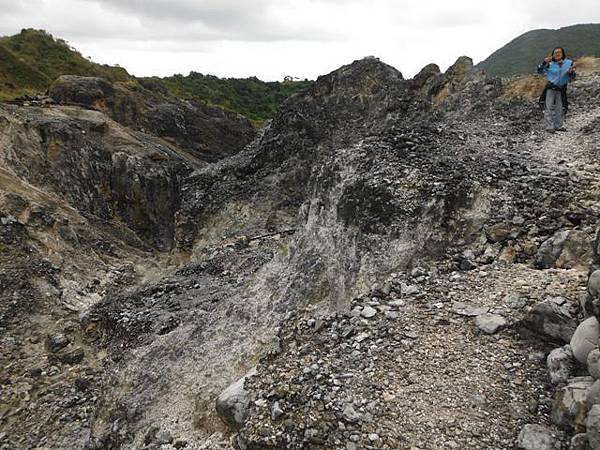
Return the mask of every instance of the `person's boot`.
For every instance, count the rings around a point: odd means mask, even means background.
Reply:
[[[564,132],[568,130],[564,127],[558,127],[560,128],[556,128],[555,131],[560,132]]]
[[[556,133],[556,130],[555,129],[547,128],[545,131],[552,134]]]

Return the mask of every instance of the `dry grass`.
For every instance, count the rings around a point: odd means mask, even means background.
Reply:
[[[534,101],[539,97],[546,83],[546,77],[538,75],[523,75],[509,78],[504,87],[504,91],[502,97],[507,100],[521,100]],[[600,58],[594,57],[586,56],[579,58],[575,61],[578,77],[586,77],[600,74]]]
[[[589,56],[585,56],[577,59],[575,63],[577,71],[580,76],[587,76],[600,74],[600,58],[596,57]]]
[[[545,77],[537,75],[526,75],[512,78],[504,85],[504,91],[501,97],[507,100],[525,100],[532,101],[538,99],[546,83]]]

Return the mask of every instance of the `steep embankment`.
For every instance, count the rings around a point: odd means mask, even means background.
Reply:
[[[146,92],[132,91],[99,78],[72,77],[54,84],[61,89],[56,99],[68,103],[81,99],[78,106],[58,104],[49,99],[27,101],[23,104],[0,104],[0,359],[2,367],[0,374],[0,446],[10,448],[81,448],[87,440],[89,418],[100,393],[99,388],[109,356],[87,342],[86,333],[94,330],[81,328],[79,314],[110,293],[121,293],[145,280],[155,279],[173,271],[187,256],[175,249],[175,214],[180,205],[182,180],[185,175],[217,158],[240,150],[255,132],[247,120],[214,108],[207,110]],[[154,109],[162,109],[163,127],[152,130],[152,134],[140,130],[156,116]],[[185,136],[194,136],[194,148],[185,148]],[[123,126],[109,117],[125,122],[132,120],[136,129]],[[168,122],[178,124],[172,134],[167,130]],[[184,110],[187,120],[178,120]]]

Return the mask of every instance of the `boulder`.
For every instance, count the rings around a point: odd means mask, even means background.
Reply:
[[[507,223],[497,223],[497,224],[490,226],[485,229],[486,236],[490,242],[494,243],[498,243],[506,240],[510,237],[515,237],[516,235],[511,224]]]
[[[598,340],[600,336],[600,326],[598,320],[594,317],[590,317],[581,323],[577,328],[570,341],[571,348],[576,359],[583,364],[586,364],[589,353],[598,346]]]
[[[577,327],[577,323],[570,314],[567,307],[563,305],[559,305],[549,300],[546,300],[535,305],[521,322],[522,327],[538,335],[551,339],[569,343]]]
[[[76,104],[88,106],[95,106],[97,102],[106,102],[110,97],[111,101],[114,94],[114,89],[112,84],[108,81],[102,78],[71,75],[60,75],[52,84],[49,89],[49,95],[56,103],[71,104]]]
[[[600,450],[600,405],[594,405],[589,412],[587,417],[586,426],[586,435],[589,445],[592,450]]]
[[[249,393],[245,390],[244,385],[246,379],[256,374],[256,368],[252,368],[248,373],[224,390],[218,397],[215,404],[216,410],[226,424],[235,429],[239,429],[243,424],[248,414],[249,398]]]
[[[557,391],[552,411],[552,418],[555,423],[561,427],[570,430],[574,429],[577,431],[585,427],[585,422],[587,414],[587,398],[594,381],[592,377],[577,377],[569,380],[569,384]]]
[[[486,334],[493,334],[503,328],[507,326],[507,321],[502,315],[496,314],[487,313],[478,316],[474,319],[475,325]]]
[[[574,435],[571,439],[569,447],[569,450],[590,450],[590,447],[588,445],[588,441],[586,433],[581,433]]]
[[[587,290],[589,294],[593,297],[599,297],[600,295],[600,270],[595,270],[589,277],[588,279]]]
[[[554,384],[566,383],[573,373],[574,369],[574,357],[570,345],[568,344],[562,347],[557,348],[550,352],[547,358],[547,365],[551,381]]]
[[[586,400],[587,404],[588,410],[595,405],[600,404],[600,383],[597,379],[592,385],[589,391],[588,391]]]
[[[588,373],[596,380],[600,379],[600,351],[597,347],[588,354],[586,365],[587,364]]]
[[[592,238],[586,233],[579,230],[563,230],[558,232],[541,244],[536,255],[534,263],[535,267],[540,269],[553,268],[576,268],[586,270],[592,262],[593,253],[592,248]]]
[[[557,442],[549,429],[541,425],[531,424],[526,424],[518,435],[518,445],[520,449],[527,450],[556,450],[557,446]]]
[[[46,337],[45,346],[48,351],[54,353],[66,347],[70,343],[70,339],[63,333],[57,333],[53,335],[49,335]]]

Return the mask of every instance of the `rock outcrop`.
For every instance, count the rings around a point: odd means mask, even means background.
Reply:
[[[235,113],[226,111],[220,108],[176,99],[170,96],[163,87],[149,81],[134,83],[117,82],[113,84],[101,78],[62,75],[49,87],[49,94],[52,99],[61,104],[73,104],[100,110],[123,125],[161,137],[175,144],[197,158],[205,161],[212,162],[237,153],[255,137],[256,131],[249,120]]]

